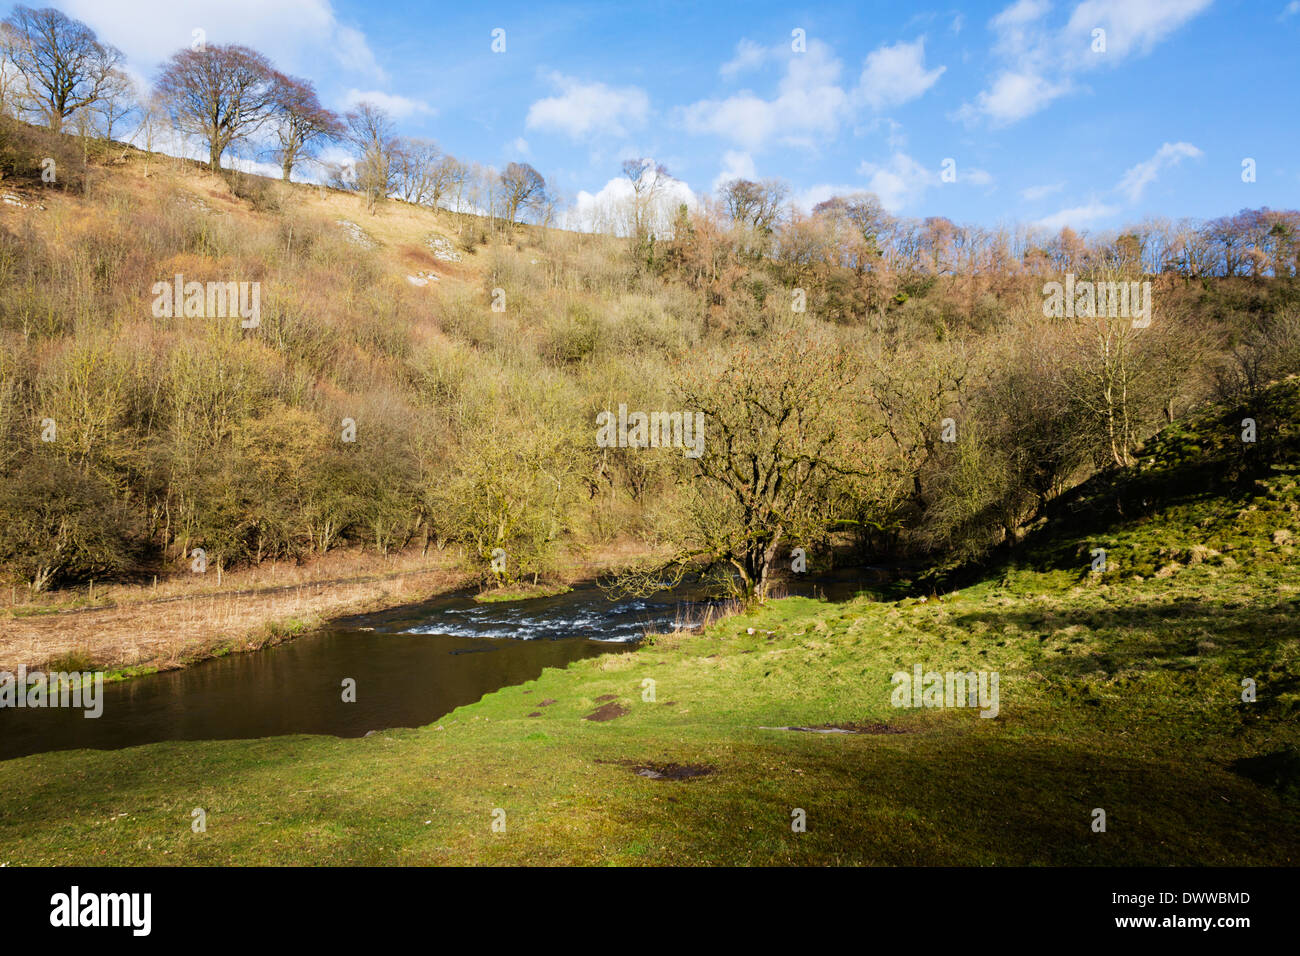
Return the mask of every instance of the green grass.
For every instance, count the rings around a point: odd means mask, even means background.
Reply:
[[[1095,590],[1028,597],[993,585],[934,602],[829,604],[791,597],[757,614],[729,619],[702,636],[664,637],[638,651],[591,659],[494,694],[423,729],[390,731],[359,740],[295,737],[242,742],[168,743],[122,751],[49,754],[0,763],[0,863],[848,863],[881,864],[1107,863],[1295,863],[1300,853],[1300,809],[1279,790],[1232,771],[1232,762],[1300,744],[1296,718],[1295,608],[1262,578],[1247,582],[1249,602]],[[929,669],[999,670],[1001,716],[984,721],[973,710],[894,709],[889,676],[917,662]],[[893,735],[820,735],[758,728],[884,722],[910,731]],[[645,779],[632,769],[648,763],[709,765],[715,773],[685,781]],[[612,693],[629,713],[604,724],[582,720]],[[1256,676],[1261,700],[1248,706],[1239,698],[1241,674]],[[207,833],[190,832],[190,810],[207,810]],[[790,831],[792,809],[807,810],[808,832]],[[1095,807],[1107,810],[1107,833],[1090,832]],[[506,833],[490,829],[495,808],[506,810]],[[645,678],[655,680],[655,703],[641,700]]]
[[[1212,416],[1180,427],[1178,442],[1153,442],[1142,472],[1096,478],[1017,552],[956,593],[881,601],[868,594],[840,605],[794,597],[721,622],[702,634],[659,636],[633,651],[584,660],[459,709],[432,726],[351,740],[303,736],[239,742],[167,743],[116,752],[48,753],[0,764],[0,864],[357,864],[1293,864],[1300,863],[1300,635],[1300,503],[1293,436],[1280,427],[1258,457],[1230,468],[1231,443],[1214,448]],[[972,709],[893,708],[890,676],[920,663],[927,670],[998,671],[1001,714],[988,721]],[[904,733],[840,735],[762,729],[847,723],[887,725]],[[646,779],[636,768],[668,764],[706,766],[713,772],[687,780]],[[627,713],[606,722],[584,721],[611,694]],[[1109,548],[1107,573],[1090,571],[1090,547]],[[207,832],[192,833],[190,812],[206,810]],[[791,812],[807,813],[807,833],[791,832]],[[1091,831],[1094,808],[1106,810],[1107,832]],[[1255,680],[1258,700],[1242,702],[1244,678]],[[497,808],[506,811],[506,832],[491,829]],[[654,701],[642,699],[645,680],[654,680]],[[1138,508],[1155,488],[1163,499]]]

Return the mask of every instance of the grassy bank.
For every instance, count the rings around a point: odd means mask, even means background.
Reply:
[[[1283,700],[1249,710],[1238,698],[1240,672],[1258,673],[1262,690],[1295,676],[1294,610],[1263,579],[1252,581],[1250,612],[1234,601],[1172,602],[1140,588],[1033,596],[994,584],[936,602],[828,604],[792,597],[753,617],[730,618],[704,635],[662,638],[633,652],[588,660],[458,710],[434,726],[351,740],[298,737],[239,742],[159,744],[120,752],[49,754],[0,763],[0,842],[6,863],[849,863],[882,864],[1105,863],[1294,863],[1300,860],[1300,811],[1282,790],[1233,770],[1235,760],[1270,754],[1300,742],[1294,721],[1279,720]],[[970,710],[894,709],[889,675],[918,661],[928,668],[998,669],[1002,675],[1000,716],[986,721]],[[760,728],[882,724],[895,733],[825,734]],[[1290,650],[1289,659],[1260,638],[1261,615]],[[194,807],[207,811],[207,833],[190,832]],[[1091,832],[1092,810],[1107,810],[1108,832]],[[791,832],[793,809],[807,811],[807,833]],[[703,776],[673,780],[674,766],[706,769]],[[506,833],[490,828],[497,807],[506,811]],[[641,699],[646,678],[655,680],[655,703]],[[1209,627],[1215,647],[1192,636]]]
[[[936,597],[830,603],[795,597],[719,622],[702,633],[661,636],[630,652],[589,659],[462,707],[432,726],[347,740],[318,737],[153,745],[124,751],[46,754],[0,763],[0,863],[292,863],[1212,864],[1300,863],[1300,576],[1295,559],[1300,520],[1294,416],[1278,416],[1254,459],[1223,436],[1233,416],[1218,409],[1152,443],[1134,474],[1099,476],[1061,509],[1027,546],[972,585]],[[919,664],[927,671],[998,671],[999,714],[983,720],[975,709],[893,707],[891,675]],[[1293,384],[1268,397],[1280,413],[1297,401]],[[1090,551],[1100,542],[1110,550],[1107,571],[1093,572]],[[191,811],[206,811],[207,831],[191,832]],[[807,832],[791,830],[795,810],[806,811]],[[1242,701],[1245,679],[1255,682],[1256,700]],[[1106,812],[1106,832],[1092,829],[1098,808]],[[1158,485],[1167,498],[1139,497]]]

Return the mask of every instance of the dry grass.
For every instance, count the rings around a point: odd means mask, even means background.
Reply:
[[[332,585],[307,583],[255,593],[202,593],[157,602],[129,601],[118,606],[9,619],[0,626],[0,669],[44,666],[49,660],[73,654],[90,660],[95,668],[115,671],[152,668],[171,669],[221,653],[257,649],[318,626],[332,617],[417,601],[465,583],[465,575],[451,567],[394,573],[377,580]]]
[[[214,574],[177,576],[156,586],[95,588],[96,605],[72,607],[20,605],[0,619],[0,670],[43,667],[53,660],[75,657],[100,670],[136,672],[143,669],[173,669],[223,653],[261,649],[318,627],[332,618],[422,601],[447,591],[469,586],[474,578],[457,554],[432,551],[426,558],[417,547],[387,558],[359,549],[342,549],[303,565],[273,564],[225,574],[219,587]],[[622,540],[598,551],[566,554],[558,563],[556,577],[567,584],[644,555],[634,542]],[[56,592],[66,604],[68,592]]]

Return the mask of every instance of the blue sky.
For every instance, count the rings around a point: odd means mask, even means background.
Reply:
[[[406,134],[431,137],[460,158],[501,166],[517,158],[533,163],[569,199],[601,194],[626,156],[652,155],[697,194],[732,175],[785,178],[805,206],[836,192],[872,189],[894,213],[990,224],[1018,222],[1104,231],[1149,215],[1208,217],[1256,206],[1300,207],[1300,0],[1027,0],[929,5],[877,2],[816,4],[433,4],[394,0],[55,0],[126,52],[136,72],[152,78],[157,63],[202,28],[209,42],[242,42],[266,52],[283,70],[314,79],[328,105],[341,109],[364,94],[388,106]],[[492,52],[492,30],[505,30],[505,52]],[[1242,182],[1242,161],[1255,160],[1255,182]],[[956,182],[944,181],[944,160],[953,160]],[[804,50],[792,50],[794,30],[803,30]]]

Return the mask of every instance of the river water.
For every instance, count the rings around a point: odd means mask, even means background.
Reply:
[[[699,593],[683,588],[653,596],[611,602],[598,587],[584,586],[562,595],[524,601],[479,604],[465,592],[365,616],[344,619],[278,647],[206,661],[187,668],[104,685],[102,716],[89,719],[75,709],[0,709],[0,760],[64,748],[112,749],[165,740],[236,739],[300,733],[360,736],[373,729],[422,726],[501,687],[531,681],[547,667],[562,667],[575,660],[625,648],[649,631],[669,629],[677,622],[700,617],[708,607]],[[344,680],[355,680],[355,702],[343,701]]]
[[[377,613],[344,619],[278,647],[205,661],[187,668],[104,685],[102,716],[90,719],[74,709],[0,709],[0,760],[66,748],[114,749],[167,740],[241,739],[300,733],[353,737],[384,728],[424,726],[496,689],[537,678],[545,667],[562,667],[575,660],[626,648],[648,632],[670,630],[675,624],[698,621],[710,607],[702,592],[688,587],[611,602],[597,586],[589,585],[546,599],[480,604],[464,592]],[[854,592],[856,578],[808,583],[799,589],[843,597]],[[344,702],[343,681],[355,681],[355,702]]]

